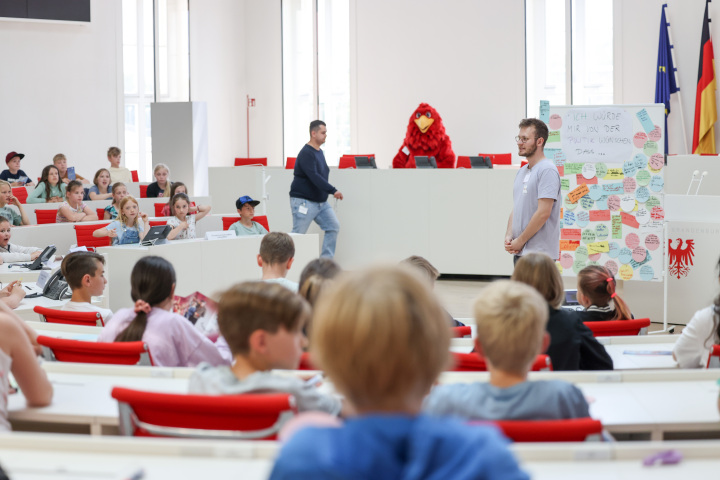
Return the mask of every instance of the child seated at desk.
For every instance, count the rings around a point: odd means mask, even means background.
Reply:
[[[204,336],[184,317],[172,312],[176,278],[174,267],[164,258],[156,256],[146,256],[137,261],[131,272],[131,295],[135,307],[117,310],[98,336],[98,342],[124,342],[141,341],[146,342],[155,365],[175,367],[196,366],[202,362],[218,365],[226,364],[214,344]]]
[[[74,178],[69,177],[70,173],[67,164],[67,159],[65,155],[60,153],[53,157],[53,164],[58,168],[60,176],[60,181],[65,184],[66,184],[73,180],[77,180],[84,184],[90,184],[89,180],[86,179],[78,174],[74,172],[74,166],[72,169],[72,175]]]
[[[118,216],[118,211],[120,203],[128,194],[127,189],[124,183],[118,182],[112,185],[112,203],[104,208],[104,220],[115,220]]]
[[[56,215],[56,223],[94,221],[98,220],[97,214],[88,206],[83,201],[84,193],[84,189],[81,183],[77,180],[73,180],[67,185],[66,196],[66,201],[61,204]]]
[[[185,184],[181,182],[173,182],[170,191],[170,198],[171,200],[177,193],[183,193],[187,195],[187,188]],[[173,201],[169,200],[163,208],[161,212],[161,216],[165,217],[174,215],[172,208],[172,202]],[[198,210],[194,203],[195,202],[190,202],[189,213],[194,214],[198,213]]]
[[[604,266],[594,265],[583,268],[578,274],[577,281],[577,300],[586,310],[577,312],[582,322],[613,320],[628,320],[633,318],[628,306],[616,292],[616,282],[612,273]]]
[[[190,205],[190,201],[187,195],[183,193],[176,193],[171,200],[174,216],[166,222],[174,229],[167,236],[168,240],[181,239],[195,239],[196,235],[195,231],[196,227],[196,221],[200,220],[209,213],[211,207],[198,205],[196,214],[189,213]]]
[[[155,166],[153,172],[156,181],[149,184],[146,192],[147,198],[167,197],[172,198],[170,194],[170,188],[172,183],[169,179],[170,170],[165,164],[160,163]]]
[[[321,297],[315,309],[311,337],[314,359],[325,372],[353,410],[343,426],[317,425],[299,416],[286,429],[297,428],[279,453],[270,478],[274,480],[302,478],[325,479],[354,478],[415,478],[464,480],[469,479],[527,479],[507,447],[507,440],[493,427],[467,424],[457,419],[431,417],[421,413],[423,398],[449,363],[450,332],[441,307],[430,289],[411,272],[399,267],[383,267],[347,275]]]
[[[8,408],[8,395],[13,392],[9,384],[9,374],[12,373],[29,407],[42,407],[50,404],[53,394],[53,388],[36,357],[41,348],[37,345],[37,334],[21,319],[0,302],[0,431],[7,431],[12,430],[7,418]]]
[[[129,169],[120,166],[121,158],[121,150],[117,147],[110,147],[107,153],[107,158],[111,165],[109,169],[112,183],[120,182],[129,183],[133,183],[132,174]]]
[[[120,245],[140,243],[143,239],[149,228],[149,218],[144,212],[140,212],[138,203],[133,197],[128,195],[123,198],[119,205],[120,212],[118,218],[112,222],[106,227],[98,229],[93,232],[93,236],[97,238],[109,236],[112,240],[112,245]]]
[[[93,186],[89,188],[88,195],[91,200],[106,200],[112,198],[113,196],[110,183],[110,173],[106,168],[101,168],[96,173],[93,180]],[[118,185],[125,185],[121,183],[118,183]]]
[[[34,184],[28,175],[24,171],[20,169],[21,160],[26,155],[14,152],[6,154],[6,163],[8,168],[0,172],[0,180],[4,180],[10,183],[12,187],[21,186],[33,186]]]
[[[64,257],[61,266],[61,271],[72,291],[72,298],[61,309],[66,311],[89,312],[100,312],[105,325],[112,318],[112,311],[92,304],[92,296],[102,296],[107,282],[104,269],[105,260],[104,256],[94,252],[74,252]]]
[[[431,288],[434,288],[437,279],[440,275],[439,271],[426,259],[421,256],[414,255],[402,260],[402,263],[416,269],[420,273],[427,278],[430,283]],[[446,310],[445,312],[449,325],[453,327],[465,326],[465,324],[454,319],[450,313]]]
[[[240,216],[240,220],[232,224],[227,230],[233,230],[236,234],[236,236],[255,235],[263,235],[268,233],[264,226],[252,220],[254,216],[255,207],[260,204],[260,201],[253,200],[250,196],[242,196],[236,200],[236,207],[237,211]]]
[[[320,393],[316,387],[296,377],[274,374],[271,370],[278,369],[297,370],[306,339],[302,329],[310,317],[310,308],[302,298],[279,285],[260,282],[245,282],[232,287],[220,296],[217,316],[220,333],[227,343],[235,361],[232,366],[215,367],[202,363],[189,380],[190,393],[211,394],[239,394],[257,392],[286,392],[295,396],[299,411],[323,411],[335,416],[340,413],[342,405],[339,397]]]
[[[264,236],[261,242],[259,254],[257,256],[257,263],[262,269],[262,280],[265,282],[277,283],[294,292],[298,292],[298,284],[286,278],[287,274],[293,263],[294,259],[295,249],[293,240],[287,233],[281,232],[271,232]]]
[[[589,407],[581,391],[573,385],[563,380],[528,381],[528,374],[536,357],[545,351],[550,342],[546,327],[548,316],[547,304],[538,292],[530,286],[518,282],[506,281],[495,281],[482,290],[474,305],[474,314],[477,324],[477,337],[475,341],[475,351],[486,359],[490,381],[436,386],[424,402],[424,412],[436,415],[453,415],[475,420],[544,420],[589,417]]]
[[[59,169],[53,165],[47,165],[42,171],[41,177],[40,181],[34,190],[27,197],[26,203],[30,204],[41,203],[50,203],[63,202],[66,195],[66,186],[60,179]]]
[[[25,247],[9,243],[12,234],[9,219],[0,215],[0,263],[9,263],[34,261],[43,251],[35,247]]]
[[[29,225],[30,221],[23,207],[18,198],[15,197],[12,192],[12,188],[9,182],[0,179],[0,215],[8,219],[13,226]],[[18,212],[9,207],[13,205],[17,208]]]

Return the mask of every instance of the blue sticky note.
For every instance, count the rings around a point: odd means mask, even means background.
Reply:
[[[636,115],[646,133],[649,133],[654,130],[655,126],[651,119],[649,114],[645,108],[636,113]]]
[[[629,264],[632,259],[632,252],[629,248],[625,247],[624,247],[620,249],[619,254],[619,261],[623,264]]]
[[[550,106],[549,101],[545,100],[541,100],[540,102],[539,115],[539,119],[545,123],[547,124],[549,121],[549,112]]]

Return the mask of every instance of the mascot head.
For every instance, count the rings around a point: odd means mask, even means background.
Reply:
[[[433,150],[437,148],[441,141],[446,135],[444,126],[441,117],[435,109],[426,103],[421,103],[413,113],[409,121],[406,134],[406,142],[412,149],[419,150]]]

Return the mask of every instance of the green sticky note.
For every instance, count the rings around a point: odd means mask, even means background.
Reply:
[[[561,190],[569,190],[569,179],[565,178],[561,178]]]
[[[612,215],[612,222],[611,226],[612,230],[612,239],[622,239],[622,224],[620,215]]]
[[[564,173],[565,175],[576,174],[581,174],[582,172],[583,167],[584,163],[566,163],[564,166]]]
[[[550,143],[557,143],[561,141],[560,132],[561,131],[551,131],[550,130],[549,135],[547,142]]]

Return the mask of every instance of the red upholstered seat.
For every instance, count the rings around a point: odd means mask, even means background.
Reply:
[[[644,318],[641,319],[606,321],[584,322],[585,325],[592,331],[594,336],[627,336],[638,335],[646,333],[651,322],[649,318]]]
[[[231,225],[236,222],[240,220],[240,216],[223,216],[222,218],[223,226],[223,230],[228,230]],[[266,230],[270,231],[269,224],[266,216],[254,216],[252,220],[262,225]]]
[[[134,365],[152,365],[152,359],[146,344],[142,341],[132,342],[105,342],[83,341],[42,336],[38,336],[37,341],[43,348],[45,358],[65,362],[109,364]]]
[[[455,362],[455,366],[449,370],[452,371],[487,371],[487,365],[484,359],[475,353],[466,353],[468,354],[452,352]],[[532,371],[552,371],[552,364],[549,355],[538,355],[531,368]]]
[[[56,223],[56,218],[58,209],[36,209],[35,212],[37,220],[37,224],[47,224]]]
[[[76,234],[77,246],[83,246],[96,248],[99,247],[110,246],[111,242],[110,237],[101,237],[97,238],[93,236],[93,231],[106,227],[110,222],[100,224],[75,224],[74,226]]]
[[[13,187],[11,188],[12,192],[12,195],[16,197],[21,204],[25,204],[28,196],[28,193],[26,187],[22,186],[23,187]]]
[[[33,311],[41,316],[41,320],[50,323],[89,326],[104,326],[103,318],[99,312],[84,312],[57,310],[39,306],[34,306]]]
[[[140,198],[147,198],[147,193],[148,185],[140,185],[139,188]]]
[[[510,165],[512,161],[512,153],[495,154],[479,153],[478,156],[490,157],[493,165]]]
[[[256,158],[235,158],[234,166],[267,166],[267,157],[258,157]]]
[[[498,426],[508,438],[516,442],[584,442],[589,436],[596,435],[601,436],[603,428],[601,421],[589,418],[581,418],[558,420],[508,420],[491,422]]]
[[[472,331],[470,326],[461,326],[457,327],[451,327],[452,336],[456,338],[463,337],[471,335]]]
[[[133,182],[139,182],[138,170],[131,170],[131,177]]]
[[[295,164],[296,160],[296,157],[287,157],[286,163],[285,166],[286,169],[294,169]]]

